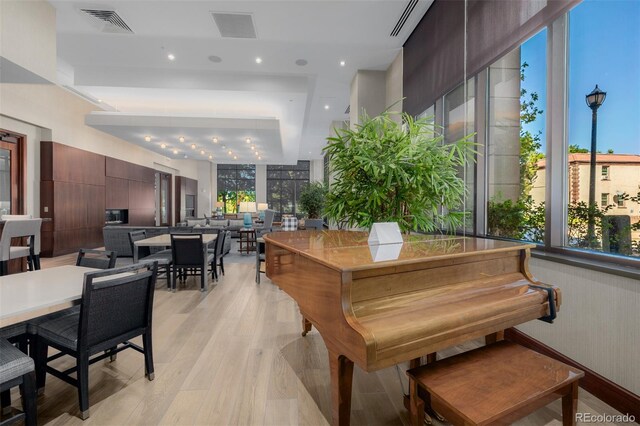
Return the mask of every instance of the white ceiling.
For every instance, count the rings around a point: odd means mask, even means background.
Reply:
[[[130,117],[192,117],[238,119],[261,118],[278,121],[280,150],[274,149],[262,159],[270,164],[293,163],[299,159],[319,159],[332,121],[349,119],[344,112],[348,105],[351,80],[358,69],[385,70],[396,56],[405,40],[433,1],[420,0],[398,37],[389,37],[390,33],[406,6],[409,0],[330,1],[324,0],[269,1],[176,1],[112,0],[96,4],[63,0],[49,0],[57,10],[58,50],[61,83],[69,85],[128,116],[126,129],[118,130],[118,113],[106,115],[111,123],[101,123],[101,130],[149,148],[142,135],[154,131],[153,139],[176,143],[177,130],[186,138],[204,146],[218,130],[213,128],[206,132],[199,128],[161,126],[152,129],[134,121]],[[238,39],[222,38],[211,16],[212,12],[251,12],[258,39]],[[80,5],[115,10],[135,34],[103,34],[76,9]],[[251,128],[237,129],[237,141],[227,144],[240,151],[244,138],[241,133],[250,133]],[[211,55],[219,56],[223,61],[215,64],[207,58]],[[306,66],[295,65],[297,58],[309,61]],[[175,54],[175,61],[167,60],[167,53]],[[263,60],[261,64],[254,62],[258,55]],[[346,66],[340,67],[340,60],[346,61]]]

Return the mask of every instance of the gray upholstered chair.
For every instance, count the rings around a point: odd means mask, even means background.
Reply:
[[[129,240],[132,254],[134,250],[139,250],[140,255],[138,258],[140,262],[157,262],[160,268],[165,270],[168,291],[172,289],[171,278],[171,273],[172,257],[171,250],[165,250],[150,254],[149,247],[136,247],[134,243],[135,242],[146,238],[146,230],[130,231],[129,234]]]
[[[83,420],[89,417],[89,365],[111,356],[120,351],[131,348],[145,355],[145,374],[149,381],[154,380],[154,369],[152,351],[152,321],[153,299],[157,274],[157,262],[136,264],[123,267],[85,274],[83,292],[79,312],[73,312],[68,315],[40,324],[36,344],[36,374],[40,376],[48,373],[78,388],[80,412]],[[59,358],[65,354],[74,358],[77,366],[60,372],[47,364]],[[47,358],[47,347],[53,347],[61,352]],[[143,348],[129,341],[138,336],[142,336]],[[111,277],[111,275],[127,274],[125,276]],[[76,378],[70,377],[75,372]]]
[[[112,251],[107,251],[88,249],[80,249],[76,262],[76,266],[89,267],[99,269],[111,269],[115,267],[117,256],[116,252]]]
[[[306,219],[305,222],[305,229],[310,230],[322,230],[324,225],[323,224],[323,220],[321,219]]]
[[[2,409],[2,414],[7,414],[10,410],[11,402],[10,389],[16,386],[20,386],[23,396],[24,412],[6,419],[0,423],[3,426],[24,419],[26,426],[35,426],[37,419],[35,377],[34,361],[31,358],[4,339],[0,339],[0,398]]]
[[[272,231],[273,223],[275,215],[275,210],[267,209],[265,212],[264,222],[262,227],[257,229],[256,232],[257,233],[256,238],[260,238],[265,234]]]
[[[8,264],[9,260],[26,257],[28,259],[29,269],[34,270],[40,269],[41,224],[43,219],[12,219],[6,220],[0,239],[0,275],[4,275],[8,274]],[[11,246],[11,242],[12,238],[20,238],[23,237],[28,237],[28,246]]]

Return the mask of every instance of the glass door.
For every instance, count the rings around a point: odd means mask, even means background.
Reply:
[[[156,220],[159,226],[170,226],[172,221],[171,200],[171,181],[172,175],[170,174],[160,172],[156,172]]]
[[[20,214],[20,166],[18,144],[2,140],[0,143],[0,216],[7,214]]]

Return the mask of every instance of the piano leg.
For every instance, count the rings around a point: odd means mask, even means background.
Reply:
[[[415,393],[416,396],[415,403],[420,405],[422,412],[420,419],[420,424],[425,423],[431,426],[432,422],[432,416],[442,422],[446,420],[431,407],[430,398],[426,398],[426,402]],[[409,411],[412,418],[414,418],[414,412],[417,408],[414,404],[414,390],[410,384],[409,395],[404,395],[404,406]],[[422,358],[417,358],[410,360],[409,368],[411,369],[419,367],[422,365]],[[436,362],[437,358],[437,352],[427,354],[427,364]],[[419,392],[421,396],[426,397],[430,396],[426,392],[416,389],[415,392]]]
[[[332,415],[332,426],[349,426],[350,422],[351,397],[352,393],[353,362],[344,356],[328,348],[329,356],[331,383]]]
[[[485,345],[488,345],[504,340],[504,331],[502,330],[485,336]]]
[[[312,329],[312,323],[307,319],[306,319],[303,314],[302,319],[302,329],[303,327],[302,335],[303,337],[307,335]]]

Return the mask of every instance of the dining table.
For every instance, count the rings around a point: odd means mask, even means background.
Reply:
[[[60,311],[78,304],[82,297],[85,273],[96,271],[99,269],[77,266],[67,265],[2,276],[0,276],[0,328],[5,327],[42,316],[53,312]]]
[[[137,248],[142,247],[159,247],[164,248],[171,247],[171,234],[162,234],[156,236],[134,241],[134,245],[136,248],[133,252],[133,263],[137,263],[139,259],[139,254]],[[202,234],[203,242],[203,249],[217,239],[217,234]]]

